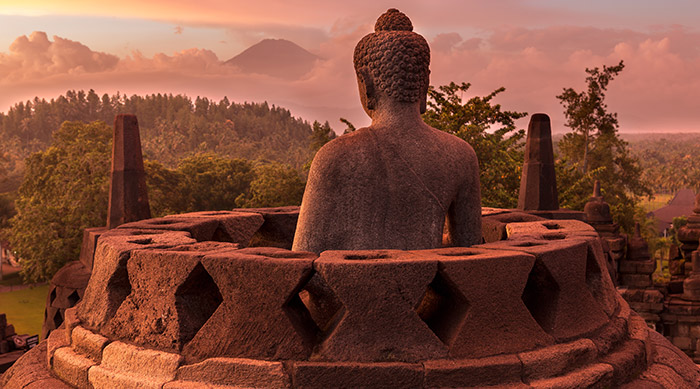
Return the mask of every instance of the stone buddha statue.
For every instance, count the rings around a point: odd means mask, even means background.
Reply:
[[[292,250],[318,252],[333,249],[347,250],[368,249],[422,249],[440,247],[443,243],[443,233],[446,228],[451,246],[466,246],[481,243],[481,217],[478,161],[472,147],[461,139],[431,127],[423,122],[421,115],[425,111],[429,78],[430,49],[424,38],[414,32],[410,18],[395,9],[390,9],[376,21],[375,31],[361,39],[354,50],[354,63],[362,105],[372,120],[371,125],[333,140],[320,149],[312,163],[302,203]]]

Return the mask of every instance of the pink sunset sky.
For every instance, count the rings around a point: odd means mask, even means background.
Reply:
[[[613,65],[624,59],[626,68],[610,85],[607,101],[610,111],[618,113],[621,132],[700,132],[700,2],[693,0],[658,1],[644,0],[521,0],[481,1],[469,0],[403,1],[365,0],[347,1],[129,0],[113,1],[51,0],[0,0],[0,112],[6,112],[13,104],[36,96],[51,99],[70,89],[94,89],[98,94],[119,92],[123,94],[178,93],[218,100],[226,96],[233,101],[267,101],[287,108],[307,120],[327,121],[339,132],[345,127],[337,119],[345,116],[358,127],[370,123],[360,107],[352,63],[352,50],[359,39],[373,29],[374,21],[388,8],[397,7],[412,19],[415,31],[425,36],[432,49],[431,85],[441,85],[451,81],[472,83],[472,94],[484,95],[503,85],[507,90],[496,99],[506,109],[550,114],[554,132],[565,132],[563,110],[555,96],[565,87],[584,89],[585,67]],[[287,38],[322,58],[306,76],[292,80],[242,73],[223,62],[265,38]],[[525,128],[527,118],[518,123]]]

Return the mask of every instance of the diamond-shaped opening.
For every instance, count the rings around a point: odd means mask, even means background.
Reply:
[[[56,289],[57,288],[53,287],[50,293],[49,298],[49,305],[50,305],[55,301],[56,297]]]
[[[442,342],[450,346],[453,342],[469,308],[469,303],[458,289],[455,284],[439,271],[428,287],[424,295],[417,305],[415,309],[419,316],[437,336]]]
[[[181,345],[192,339],[200,329],[213,314],[222,302],[223,298],[217,285],[201,263],[198,263],[193,269],[185,280],[175,291],[175,307],[179,320],[179,339]]]
[[[153,219],[148,221],[148,224],[157,225],[165,225],[174,224],[180,222],[179,220],[175,219]]]
[[[311,271],[298,285],[284,304],[283,308],[297,331],[306,341],[312,344],[320,342],[327,334],[331,333],[345,313],[345,308],[332,290],[318,273]]]
[[[212,241],[223,242],[233,242],[233,239],[229,232],[227,232],[223,225],[220,222],[219,224],[214,232],[212,237],[211,239]],[[249,242],[235,242],[238,243],[242,243],[246,244]]]
[[[560,289],[553,277],[541,260],[537,259],[530,273],[522,295],[522,300],[532,316],[543,329],[547,332],[551,332],[554,328],[554,324],[556,311]]]
[[[106,307],[105,320],[113,317],[119,307],[130,293],[131,293],[132,289],[130,282],[126,264],[131,254],[125,253],[119,257],[119,262],[117,267],[108,282],[106,290],[108,298],[108,306]]]
[[[67,298],[70,307],[76,306],[75,305],[80,301],[80,297],[77,291],[78,290],[74,290]]]
[[[55,329],[59,328],[62,323],[63,323],[64,319],[59,309],[57,309],[52,319],[54,326]]]

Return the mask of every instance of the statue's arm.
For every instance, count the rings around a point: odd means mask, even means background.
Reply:
[[[478,161],[473,150],[469,147],[468,157],[464,169],[465,174],[455,199],[448,210],[448,229],[453,246],[464,247],[482,243],[480,192]]]

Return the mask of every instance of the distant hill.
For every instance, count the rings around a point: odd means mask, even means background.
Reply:
[[[262,74],[285,79],[297,79],[308,73],[313,67],[316,61],[320,58],[292,42],[284,39],[265,39],[249,48],[225,62],[226,64],[238,67],[242,72]]]

